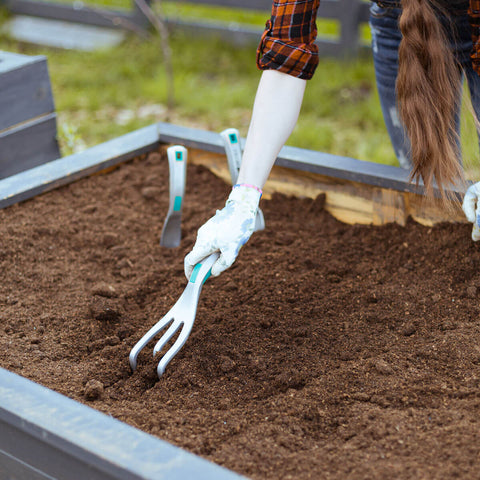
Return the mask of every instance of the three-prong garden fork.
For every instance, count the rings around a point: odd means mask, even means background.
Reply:
[[[178,336],[174,343],[162,357],[158,363],[157,372],[159,379],[163,374],[168,364],[184,345],[190,335],[194,322],[199,298],[203,285],[211,274],[211,268],[220,255],[217,251],[196,265],[188,282],[187,286],[178,300],[165,316],[152,327],[137,343],[132,349],[129,356],[130,366],[134,372],[137,367],[137,358],[141,350],[158,334],[169,325],[166,331],[157,342],[153,350],[154,356],[160,352],[179,330]]]

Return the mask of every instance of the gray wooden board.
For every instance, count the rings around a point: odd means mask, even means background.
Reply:
[[[126,32],[118,29],[69,22],[44,18],[20,15],[16,15],[3,24],[3,30],[7,32],[13,38],[19,41],[58,48],[79,50],[84,51],[92,51],[104,48],[110,48],[119,44],[125,39]]]
[[[56,113],[51,114],[36,118],[30,122],[23,123],[15,127],[0,132],[0,179],[2,179],[51,161],[60,157],[60,153],[56,136]]]
[[[272,7],[272,0],[179,0],[182,2],[228,7],[256,10],[265,10],[270,11]],[[338,14],[344,7],[342,6],[343,0],[322,0],[319,9],[319,17],[335,18]],[[368,10],[369,7],[369,3],[362,2],[359,0],[355,0],[363,11]]]
[[[33,0],[4,0],[4,4],[9,11],[13,13],[54,19],[88,24],[106,27],[120,27],[125,28],[125,22],[142,27],[146,27],[149,23],[148,19],[135,8],[130,11],[111,10],[103,8],[90,7],[80,2],[76,2],[72,5],[67,5],[58,3],[37,1]]]
[[[0,209],[30,198],[36,195],[69,183],[152,150],[160,144],[180,144],[186,147],[224,154],[225,153],[223,141],[218,133],[185,127],[167,123],[160,123],[146,127],[74,155],[62,158],[9,177],[0,181]],[[275,162],[278,166],[315,173],[331,177],[399,191],[423,194],[423,188],[408,181],[408,172],[402,168],[374,163],[295,147],[284,146]],[[453,193],[463,194],[458,189],[451,189]]]
[[[409,181],[409,172],[403,168],[380,164],[317,151],[288,146],[284,146],[276,160],[275,165],[292,169],[301,170],[326,176],[404,192],[412,192],[423,195],[424,191],[422,182],[417,185]],[[163,123],[159,123],[159,138],[161,143],[180,143],[184,146],[219,153],[225,153],[222,139],[218,133]],[[449,189],[453,194],[462,195],[464,189],[453,187]],[[242,147],[245,141],[241,139]],[[440,193],[434,190],[435,195]]]
[[[6,370],[0,368],[0,478],[19,480],[47,479],[64,480],[181,480],[230,480],[244,478],[239,475],[132,427],[126,424]]]
[[[29,56],[0,51],[0,132],[10,127],[44,114],[54,112],[55,108],[50,83],[46,58],[42,56]]]
[[[368,21],[369,17],[369,4],[358,0],[326,0],[321,2],[317,18],[337,19],[341,26],[339,38],[332,37],[318,36],[316,43],[319,48],[319,55],[338,57],[348,55],[357,54],[359,50],[366,52],[369,47],[360,41],[359,27],[361,23]],[[212,21],[186,20],[172,17],[168,19],[168,23],[178,29],[188,33],[193,31],[204,34],[211,34],[236,44],[258,43],[263,32],[262,28],[248,26],[233,22],[227,23],[220,23]],[[192,3],[244,8],[242,9],[271,10],[271,0],[260,2],[253,0],[246,1],[238,0],[196,0]]]
[[[212,35],[237,45],[257,44],[261,37],[263,30],[257,27],[249,27],[239,24],[233,23],[223,24],[212,22],[183,20],[176,18],[167,18],[167,24],[179,31],[183,31],[187,35],[193,31],[197,34]],[[331,56],[337,58],[348,52],[355,52],[359,49],[365,52],[370,52],[370,46],[357,43],[340,43],[338,38],[318,36],[315,42],[319,49],[319,56]]]
[[[182,3],[185,2],[199,4],[213,5],[225,7],[233,7],[249,9],[262,10],[270,10],[272,5],[272,0],[177,0]],[[325,0],[330,1],[332,0]]]
[[[4,479],[6,471],[16,480],[29,480],[33,477],[42,479],[95,480],[115,480],[116,477],[96,467],[93,459],[85,458],[81,451],[76,449],[71,443],[69,438],[64,436],[57,439],[51,431],[40,428],[34,423],[30,423],[22,416],[17,416],[7,408],[3,412],[0,400],[0,458],[8,459],[6,463],[0,462],[0,478]],[[52,437],[59,445],[63,440],[68,446],[58,448],[57,444],[51,444]],[[31,406],[35,409],[36,403]],[[24,391],[20,389],[19,394]]]
[[[359,15],[358,19],[360,23],[369,21],[370,13],[370,7],[372,2],[362,2],[359,8]]]
[[[422,192],[415,185],[408,182],[408,172],[402,168],[369,162],[296,147],[284,146],[280,152],[275,164],[279,166],[316,173],[328,176],[401,191]],[[225,153],[223,142],[219,134],[207,131],[165,123],[159,123],[160,139],[161,143],[182,143],[184,146],[217,153]],[[242,146],[245,139],[241,139]]]
[[[39,194],[67,184],[94,173],[133,158],[138,155],[154,150],[159,145],[157,125],[151,125],[73,155],[57,159],[45,164],[6,178],[0,181],[0,209]]]
[[[356,0],[343,0],[341,6],[341,11],[336,15],[339,19],[341,26],[340,42],[341,42],[343,52],[348,52],[351,54],[355,54],[359,46],[359,28],[360,24],[359,19],[359,11],[361,4]]]
[[[17,458],[0,450],[0,474],[2,479],[15,480],[52,480],[52,477],[41,472],[37,469],[33,468]]]
[[[83,5],[75,4],[75,6],[65,5],[49,2],[42,2],[31,0],[5,0],[6,7],[13,13],[50,18],[67,21],[110,27],[125,27],[125,21],[144,27],[149,26],[149,21],[138,8],[130,12],[94,8]],[[344,37],[340,44],[320,38],[317,42],[320,48],[319,54],[335,56],[346,53],[355,53],[359,48],[363,50],[364,46],[359,44],[359,38],[352,38],[358,30],[358,24],[369,20],[369,3],[354,0],[346,10],[343,0],[322,0],[317,17],[335,19],[345,23],[345,18],[350,16],[342,29],[341,35]],[[181,28],[189,28],[195,32],[197,24],[201,32],[219,34],[241,44],[252,41],[258,42],[262,29],[252,29],[245,26],[241,27],[235,27],[184,21],[170,19],[170,24],[176,24]],[[190,0],[194,3],[267,11],[271,10],[271,0]],[[348,32],[353,24],[353,32]],[[351,5],[355,6],[350,13]]]

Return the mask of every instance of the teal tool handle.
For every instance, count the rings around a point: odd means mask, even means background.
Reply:
[[[194,268],[190,277],[189,284],[203,285],[207,279],[211,276],[211,269],[213,265],[219,257],[221,255],[217,252],[216,252],[205,258],[202,262],[197,263]]]
[[[242,160],[242,150],[241,148],[239,131],[233,128],[229,128],[221,132],[220,134],[224,143],[230,173],[231,177],[232,185],[236,184]]]
[[[169,164],[169,169],[170,175],[169,179],[170,183],[170,205],[169,209],[170,213],[181,214],[183,204],[183,200],[185,192],[186,180],[187,152],[186,148],[182,146],[177,145],[168,148],[167,153]]]

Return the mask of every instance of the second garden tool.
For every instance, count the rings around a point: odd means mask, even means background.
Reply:
[[[219,257],[219,253],[215,252],[196,265],[191,275],[186,288],[178,300],[165,316],[150,329],[137,343],[132,349],[129,356],[130,366],[134,372],[137,366],[137,358],[140,351],[159,333],[170,324],[168,328],[156,344],[153,351],[154,356],[161,351],[177,332],[180,329],[178,337],[173,344],[163,356],[159,362],[157,369],[159,379],[163,374],[167,365],[183,346],[188,338],[192,329],[194,322],[199,298],[203,285],[211,274],[211,268],[215,262]]]
[[[229,167],[231,177],[232,185],[236,184],[242,160],[242,151],[240,143],[240,138],[239,131],[233,128],[229,128],[221,132],[220,134],[223,140]],[[265,225],[263,213],[260,208],[257,211],[255,222],[255,231],[259,231],[264,229]]]
[[[167,152],[169,167],[169,188],[170,196],[169,209],[164,223],[160,240],[160,245],[172,248],[179,246],[181,239],[181,221],[184,193],[185,195],[187,157],[187,151],[185,147],[178,145],[168,147]]]

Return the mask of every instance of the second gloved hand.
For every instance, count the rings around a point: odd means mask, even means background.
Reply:
[[[212,267],[212,276],[217,276],[233,264],[241,248],[249,239],[254,230],[256,214],[261,196],[261,190],[249,185],[235,185],[223,209],[216,212],[216,215],[209,220],[198,230],[196,242],[192,250],[185,258],[185,276],[189,279],[195,265],[208,256],[216,251],[220,251],[220,256]]]
[[[480,240],[480,181],[470,186],[467,190],[463,201],[462,208],[469,222],[473,223],[472,238],[475,242],[476,241]]]

